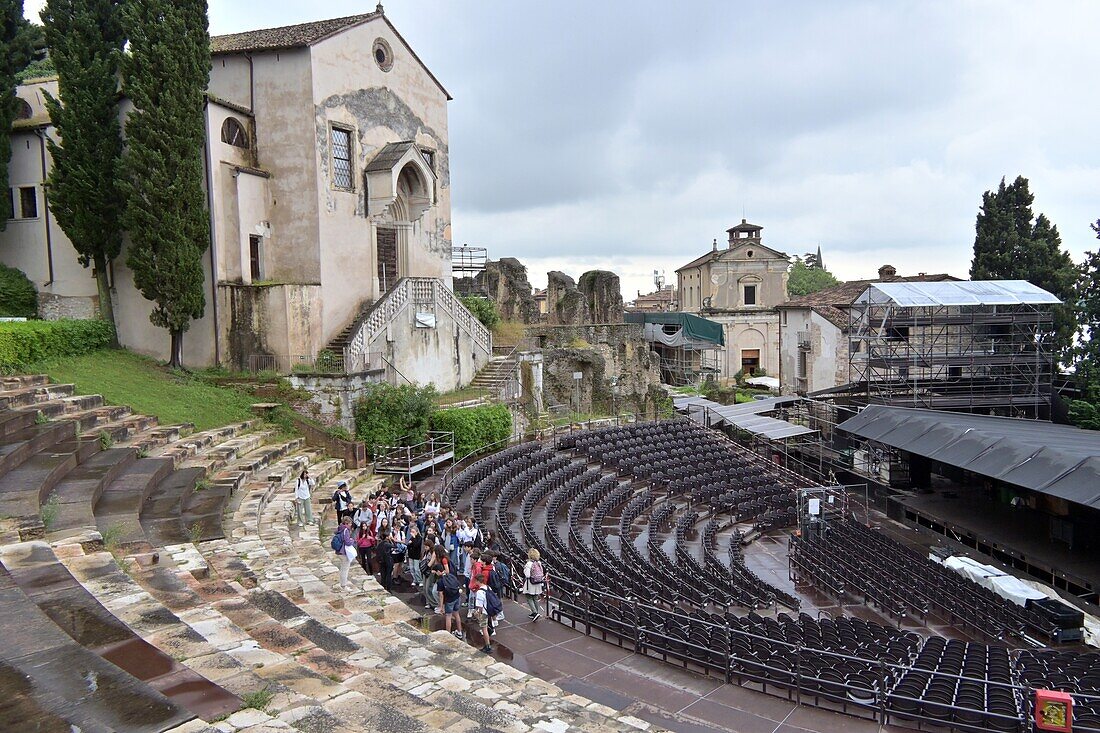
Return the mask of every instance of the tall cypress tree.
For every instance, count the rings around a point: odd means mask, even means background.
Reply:
[[[41,15],[58,78],[59,98],[47,97],[47,108],[62,145],[51,139],[48,144],[54,165],[49,177],[50,209],[72,242],[83,266],[94,265],[102,319],[115,323],[109,280],[109,265],[119,254],[122,246],[121,219],[123,208],[118,182],[121,172],[122,140],[118,112],[118,71],[125,38],[121,23],[121,0],[49,0]]]
[[[11,156],[10,138],[11,128],[17,112],[16,88],[18,83],[17,75],[31,59],[32,50],[28,30],[28,24],[24,17],[23,0],[0,0],[0,180],[6,189],[10,186],[8,168]],[[0,197],[0,231],[4,230],[12,215],[10,198],[6,191]]]
[[[1072,305],[1077,271],[1069,254],[1062,249],[1060,236],[1057,229],[1044,214],[1034,217],[1032,206],[1034,200],[1026,178],[1018,176],[1013,183],[1006,185],[1003,178],[997,190],[985,192],[981,209],[977,217],[973,259],[970,275],[973,280],[1025,280],[1059,297],[1065,304],[1054,308],[1054,339],[1050,346],[1059,362],[1069,363],[1076,323]]]
[[[171,366],[182,366],[183,337],[192,320],[203,316],[205,305],[202,256],[209,245],[209,232],[203,188],[204,98],[211,67],[206,0],[128,0],[123,6],[123,25],[130,43],[128,55],[123,58],[123,90],[134,105],[126,126],[128,147],[123,159],[123,186],[127,199],[123,222],[130,238],[127,262],[133,272],[135,284],[144,297],[155,303],[150,320],[171,333]]]

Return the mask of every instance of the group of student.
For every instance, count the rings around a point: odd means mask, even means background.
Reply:
[[[341,590],[351,589],[348,576],[351,563],[356,560],[366,573],[377,575],[382,586],[389,591],[396,584],[404,584],[407,570],[410,584],[420,589],[426,608],[444,615],[445,629],[459,638],[464,638],[461,614],[463,596],[484,643],[481,651],[491,652],[490,638],[495,632],[495,624],[504,619],[502,598],[516,591],[508,558],[498,548],[492,531],[483,531],[474,520],[441,503],[435,492],[426,497],[403,478],[396,489],[379,491],[355,503],[345,482],[339,482],[332,498],[339,524],[330,544],[338,559]],[[527,600],[530,620],[537,620],[546,578],[537,550],[531,549],[523,569],[523,583],[517,587]]]

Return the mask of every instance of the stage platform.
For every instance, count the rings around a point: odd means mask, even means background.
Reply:
[[[889,498],[889,516],[941,536],[1035,579],[1089,604],[1091,613],[1100,612],[1097,603],[1097,592],[1100,588],[1100,558],[1072,550],[1065,544],[1050,539],[1045,515],[1023,508],[1017,508],[986,499],[973,490],[959,488],[952,491],[929,494],[905,494]],[[1036,524],[1036,516],[1044,520]]]

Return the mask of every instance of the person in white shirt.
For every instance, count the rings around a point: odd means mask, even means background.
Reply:
[[[355,510],[352,516],[354,527],[358,528],[364,524],[369,528],[373,528],[374,513],[370,506],[367,499],[363,499],[360,504],[359,508]]]
[[[479,586],[474,593],[473,608],[472,616],[476,622],[484,643],[480,651],[488,654],[492,654],[492,649],[489,631],[489,624],[490,620],[487,605],[487,599],[485,590],[485,586]]]
[[[459,525],[456,534],[459,540],[460,544],[472,544],[476,538],[477,533],[476,529],[467,524],[466,520],[459,520]]]
[[[303,469],[296,482],[295,495],[295,513],[298,526],[303,526],[303,517],[305,524],[314,524],[311,506],[311,492],[315,486],[315,482],[313,478],[309,476],[308,469]]]

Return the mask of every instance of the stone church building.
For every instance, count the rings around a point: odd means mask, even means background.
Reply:
[[[763,245],[762,227],[743,220],[728,230],[728,246],[720,249],[715,239],[711,250],[677,270],[677,288],[680,298],[680,310],[723,324],[726,350],[719,360],[720,379],[731,379],[741,370],[746,376],[763,372],[775,376],[779,370],[779,315],[776,307],[787,301],[787,282],[790,260],[787,254]]]
[[[207,141],[204,153],[212,245],[206,255],[206,310],[185,336],[185,361],[191,365],[221,364],[243,369],[257,357],[267,357],[284,369],[297,359],[308,361],[327,346],[352,347],[362,364],[382,354],[412,381],[435,381],[442,390],[469,381],[491,352],[491,337],[451,295],[451,219],[447,104],[451,96],[379,9],[372,13],[212,38],[213,63],[205,110]],[[38,287],[44,317],[88,317],[98,309],[93,272],[80,266],[72,246],[51,215],[44,181],[51,165],[43,139],[53,133],[44,105],[45,92],[56,94],[56,78],[28,82],[17,89],[22,112],[13,129],[10,184],[16,215],[0,235],[0,261],[23,270]],[[148,322],[151,306],[134,288],[124,249],[111,274],[120,339],[124,346],[162,359],[167,357],[169,334]]]

